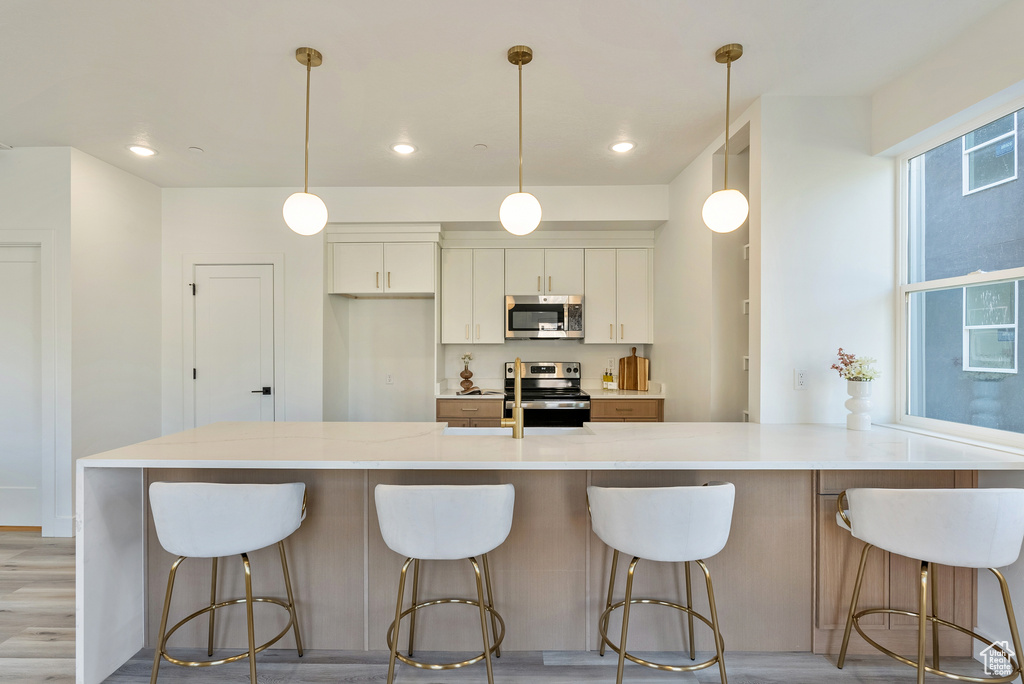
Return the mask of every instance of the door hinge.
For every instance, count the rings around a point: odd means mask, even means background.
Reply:
[[[190,283],[189,285],[192,291],[192,296],[196,296],[196,284],[194,283]]]
[[[195,380],[197,377],[196,368],[193,368],[193,379]]]

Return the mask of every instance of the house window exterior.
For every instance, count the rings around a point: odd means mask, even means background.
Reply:
[[[1018,372],[1019,281],[1024,280],[1024,185],[1012,182],[1018,176],[1019,111],[1003,110],[970,130],[960,130],[922,152],[901,160],[903,251],[900,292],[900,322],[903,369],[900,375],[901,423],[967,437],[1024,446],[1024,377]]]

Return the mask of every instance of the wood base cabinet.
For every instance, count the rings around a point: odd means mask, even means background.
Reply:
[[[836,502],[842,490],[859,487],[914,488],[951,488],[976,486],[976,471],[820,471],[817,475],[815,530],[816,543],[815,610],[813,649],[814,653],[838,655],[864,543],[839,526],[836,521]],[[916,612],[920,562],[874,548],[869,553],[857,611],[873,608],[889,608]],[[938,617],[972,629],[975,622],[976,572],[970,569],[935,566],[938,595]],[[860,625],[877,642],[904,656],[916,659],[918,627],[916,619],[901,615],[875,614],[861,618]],[[969,656],[972,648],[969,638],[950,629],[940,629],[940,655]],[[852,654],[874,654],[879,653],[852,630],[848,652]],[[930,658],[931,640],[929,627],[928,652]]]
[[[500,427],[503,408],[503,399],[436,399],[436,422],[447,422],[450,427]]]
[[[664,422],[664,399],[600,399],[591,397],[591,422]]]

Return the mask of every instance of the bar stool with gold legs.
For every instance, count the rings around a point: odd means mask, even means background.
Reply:
[[[305,515],[305,487],[303,483],[259,484],[168,483],[157,482],[150,485],[149,496],[157,536],[163,548],[179,557],[171,566],[152,670],[151,684],[156,684],[161,659],[183,666],[200,667],[223,664],[249,657],[250,683],[257,683],[255,655],[280,640],[289,630],[293,630],[299,657],[303,651],[283,540],[298,529]],[[237,604],[246,604],[248,651],[216,660],[187,661],[171,656],[167,651],[167,640],[186,623],[209,612],[208,656],[213,656],[214,615],[217,610]],[[212,558],[211,596],[209,605],[192,613],[167,630],[167,623],[176,573],[185,558]],[[278,546],[287,598],[253,597],[249,553],[274,544]],[[240,554],[244,570],[245,597],[218,602],[216,595],[218,558]],[[256,602],[275,604],[288,610],[289,620],[280,633],[262,645],[255,645],[253,606]]]
[[[837,523],[865,543],[861,556],[838,662],[839,669],[843,667],[852,627],[872,646],[895,659],[918,670],[917,683],[923,684],[926,672],[961,681],[995,684],[1010,682],[1020,676],[1021,645],[1007,582],[997,568],[1012,564],[1018,558],[1024,538],[1024,489],[892,489],[858,488],[842,492],[838,499]],[[967,628],[937,617],[935,583],[931,572],[933,564],[990,570],[999,582],[1014,653],[1010,654],[998,643],[988,646],[1008,662],[1011,671],[1003,676],[975,677],[940,670],[938,626],[949,628],[985,643],[987,639]],[[857,609],[868,553],[873,547],[921,561],[917,612],[885,608]],[[877,613],[906,615],[918,619],[917,661],[897,654],[870,638],[858,623],[863,616]],[[932,624],[932,667],[926,664],[926,626]],[[931,612],[927,608],[930,584],[932,599]],[[843,506],[844,497],[848,502],[848,508]]]
[[[598,628],[602,641],[601,656],[606,645],[619,655],[616,682],[622,684],[625,659],[655,669],[676,672],[691,672],[718,664],[722,684],[727,684],[724,656],[724,642],[720,632],[711,577],[704,560],[720,553],[729,538],[736,488],[730,483],[715,483],[710,485],[654,488],[620,488],[588,487],[588,499],[594,532],[606,544],[614,550],[610,575],[606,608],[599,618]],[[715,639],[716,655],[705,661],[687,666],[669,665],[645,660],[628,652],[626,648],[630,609],[635,604],[666,606],[686,613],[689,621],[689,659],[695,659],[693,639],[693,617],[711,627]],[[686,564],[686,606],[663,600],[632,597],[635,569],[641,559]],[[704,574],[709,601],[710,620],[692,609],[689,561],[695,561]],[[612,603],[616,568],[620,551],[633,557],[628,568],[624,600]],[[610,613],[623,608],[621,635],[618,646],[607,635]]]
[[[440,670],[460,668],[484,660],[489,684],[493,684],[491,653],[500,656],[500,645],[505,633],[504,622],[493,606],[489,570],[486,554],[504,542],[510,532],[514,505],[514,485],[420,486],[379,485],[375,489],[375,500],[382,536],[388,548],[406,557],[401,570],[394,620],[387,630],[386,638],[390,653],[387,683],[393,683],[396,660],[421,669]],[[416,611],[440,604],[459,604],[478,607],[483,647],[481,654],[459,662],[437,664],[413,660]],[[436,599],[420,602],[417,593],[420,560],[455,560],[468,559],[475,573],[477,600],[452,598]],[[408,657],[398,652],[399,626],[402,618],[410,616]],[[412,606],[402,611],[404,590],[410,565],[414,565]],[[488,617],[493,637],[488,632]],[[483,595],[486,584],[487,598]]]

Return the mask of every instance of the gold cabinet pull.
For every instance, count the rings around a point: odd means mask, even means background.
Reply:
[[[480,324],[476,324],[476,339],[480,340]]]
[[[379,289],[380,287],[379,278],[380,272],[376,272],[375,279],[375,289]]]
[[[615,408],[616,411],[630,411],[634,410],[630,407],[631,408]]]
[[[624,339],[624,324],[619,324],[621,325],[620,332],[620,340],[623,339]]]
[[[541,278],[542,278],[539,274],[538,279],[537,291],[540,292],[541,292]]]
[[[549,275],[549,277],[548,290],[549,294],[553,291],[552,282],[552,276]]]
[[[614,324],[610,322],[609,327],[609,339],[614,340],[613,329]]]
[[[391,288],[391,284],[390,279],[391,272],[387,272],[387,288],[389,289]]]
[[[470,340],[470,325],[466,323],[466,329],[465,334],[466,340]]]
[[[460,409],[463,411],[477,411],[480,409],[478,408],[468,408],[464,407]]]

